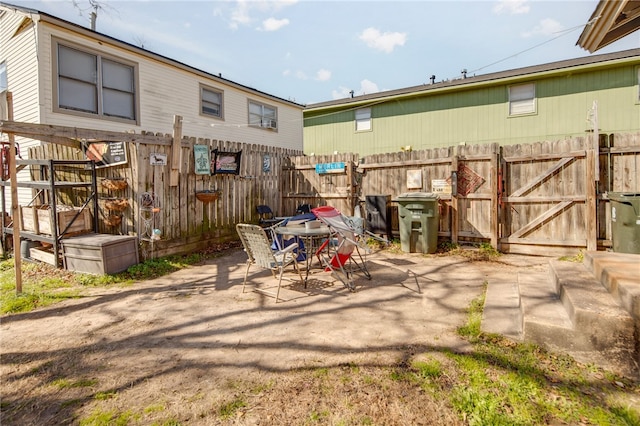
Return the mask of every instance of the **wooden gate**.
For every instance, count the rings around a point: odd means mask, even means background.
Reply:
[[[595,155],[589,139],[581,138],[568,140],[502,147],[501,170],[501,180],[504,184],[499,201],[500,207],[501,238],[499,247],[501,251],[528,254],[562,255],[574,252],[576,248],[586,247],[590,250],[596,249]]]

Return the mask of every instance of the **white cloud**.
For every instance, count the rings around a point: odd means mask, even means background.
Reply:
[[[528,0],[499,0],[493,9],[494,13],[498,14],[502,14],[504,12],[510,14],[524,14],[529,12],[530,8],[528,4]]]
[[[237,29],[241,26],[245,26],[249,25],[256,20],[252,16],[254,12],[258,14],[269,14],[290,6],[296,4],[298,0],[277,0],[273,1],[267,0],[236,0],[229,3],[236,6],[231,10],[229,27],[233,29]],[[287,19],[278,20],[274,18],[270,18],[263,21],[263,25],[260,29],[267,31],[274,31],[289,23]],[[218,8],[214,13],[216,14],[220,13]]]
[[[374,83],[366,79],[361,81],[361,94],[366,94],[375,93],[380,91],[377,85],[377,84]]]
[[[550,18],[545,18],[538,23],[532,30],[521,33],[523,37],[529,37],[538,35],[545,36],[551,36],[560,32],[564,30],[564,27],[558,22]]]
[[[333,90],[332,93],[332,99],[337,100],[335,99],[340,99],[350,97],[350,89],[340,86],[337,90]]]
[[[378,29],[370,27],[364,30],[359,36],[360,39],[365,42],[368,46],[377,50],[380,50],[386,53],[391,53],[396,46],[403,46],[405,43],[407,38],[406,33],[390,32],[381,33]]]
[[[308,78],[306,74],[302,71],[296,71],[295,73],[295,77],[301,80],[307,80]]]
[[[237,29],[241,25],[248,25],[251,21],[249,14],[249,6],[247,2],[243,0],[239,0],[235,9],[232,11],[229,25],[231,29]]]
[[[285,18],[286,19],[281,19],[269,18],[263,21],[261,29],[265,31],[276,31],[285,26],[289,24],[289,20]]]
[[[316,80],[321,81],[328,81],[331,77],[332,74],[331,71],[325,69],[321,69],[317,71],[316,76]]]
[[[360,82],[360,90],[354,90],[354,96],[375,93],[380,91],[377,85],[369,80],[365,79]],[[351,97],[351,89],[340,86],[337,90],[332,90],[332,99],[340,99],[344,98]]]

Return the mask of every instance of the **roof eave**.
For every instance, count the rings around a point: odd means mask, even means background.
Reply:
[[[251,87],[240,84],[222,77],[193,67],[178,61],[153,52],[101,33],[97,32],[46,13],[37,10],[25,8],[4,3],[0,3],[0,6],[7,7],[25,14],[38,16],[31,19],[46,23],[74,32],[79,33],[87,37],[113,45],[140,55],[181,69],[235,88],[248,93],[251,93],[299,108],[304,108],[304,105],[273,95],[267,93]]]
[[[616,1],[600,0],[579,38],[576,45],[592,53],[636,31],[640,28],[640,0],[620,0]]]
[[[640,49],[633,49],[634,54],[601,62],[590,62],[564,67],[558,67],[535,72],[525,72],[518,74],[504,76],[504,72],[496,73],[465,79],[439,83],[432,85],[418,86],[387,92],[382,92],[376,95],[363,96],[358,99],[348,98],[341,100],[328,102],[305,108],[304,112],[314,112],[339,109],[365,107],[393,100],[397,100],[428,96],[454,91],[469,90],[483,85],[483,87],[516,83],[564,73],[572,73],[597,67],[602,68],[616,66],[629,62],[640,62]],[[534,68],[528,67],[523,70]]]

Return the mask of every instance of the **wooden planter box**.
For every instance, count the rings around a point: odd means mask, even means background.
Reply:
[[[129,267],[138,263],[138,251],[137,238],[133,236],[128,236],[105,234],[87,234],[66,239],[62,241],[63,252],[65,268],[72,271],[96,274],[112,274],[124,271]]]
[[[30,258],[36,260],[50,264],[56,266],[58,265],[54,252],[51,248],[45,248],[39,247],[41,248],[30,248]]]
[[[22,230],[35,233],[52,235],[53,223],[53,218],[51,210],[48,205],[34,207],[28,206],[21,206],[21,216]],[[73,222],[66,232],[68,234],[75,234],[91,232],[92,228],[91,212],[87,209],[84,209],[77,218],[73,221],[76,214],[80,209],[75,207],[70,210],[59,210],[57,214],[58,227],[57,234],[63,232],[69,223]]]

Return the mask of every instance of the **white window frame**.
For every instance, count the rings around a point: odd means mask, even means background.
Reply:
[[[0,93],[4,91],[8,90],[7,69],[6,62],[2,61],[4,62],[0,62]]]
[[[223,105],[224,101],[224,91],[208,86],[200,84],[200,114],[207,117],[211,117],[223,119],[224,117]],[[211,94],[218,97],[218,101],[216,102],[211,99],[206,99],[206,94]],[[218,112],[216,113],[212,110],[217,107]]]
[[[365,131],[369,131],[372,129],[371,114],[371,108],[363,108],[355,110],[355,132]]]
[[[113,57],[60,40],[54,40],[52,45],[54,62],[53,67],[54,111],[64,113],[138,124],[139,111],[138,90],[138,66],[134,63]],[[80,60],[85,59],[86,71],[91,71],[83,75],[79,66],[63,70],[60,61],[61,50],[69,54],[77,53]],[[75,95],[67,97],[63,90],[76,91]],[[87,98],[88,93],[93,99]],[[118,111],[125,111],[121,115]]]
[[[509,86],[508,90],[509,102],[509,116],[516,116],[530,114],[535,114],[537,110],[537,106],[535,90],[535,83],[524,83],[526,84],[521,84]]]
[[[256,101],[250,100],[248,102],[248,120],[249,126],[269,130],[276,131],[278,128],[278,111],[276,107]]]

